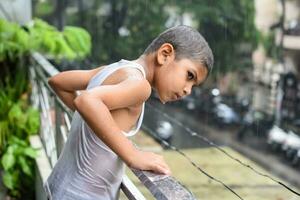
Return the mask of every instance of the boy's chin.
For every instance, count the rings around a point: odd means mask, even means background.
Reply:
[[[160,96],[159,94],[159,99],[162,104],[166,104],[167,101],[168,103],[168,101],[165,96]]]
[[[160,98],[160,102],[163,104],[166,104],[167,101]]]
[[[173,99],[167,96],[162,96],[164,97],[159,97],[160,101],[162,104],[166,104],[167,102],[171,102],[179,100],[177,99]]]

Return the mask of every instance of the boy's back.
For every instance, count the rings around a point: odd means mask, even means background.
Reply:
[[[67,142],[61,155],[50,176],[45,184],[45,188],[50,199],[70,199],[74,200],[111,199],[117,199],[120,185],[124,171],[124,164],[118,156],[105,144],[100,140],[92,130],[84,121],[78,112],[75,112],[73,117],[70,134]],[[111,84],[119,79],[115,74],[120,73],[131,73],[126,69],[130,69],[132,74],[137,74],[137,70],[143,76],[145,73],[142,67],[130,61],[122,60],[118,62],[99,69],[89,82],[87,91],[100,85]],[[134,129],[129,131],[124,131],[125,136],[132,136],[138,131],[142,123],[144,108],[144,103],[141,106],[141,114],[136,118],[135,114],[130,113],[129,109],[119,109],[111,111],[112,115],[116,122],[120,127],[127,125],[137,121],[138,117],[138,122]]]

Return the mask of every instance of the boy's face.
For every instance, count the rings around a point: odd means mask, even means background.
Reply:
[[[202,64],[193,62],[189,59],[185,59],[175,60],[175,58],[166,64],[160,67],[156,74],[155,83],[155,87],[158,93],[161,102],[165,103],[169,101],[173,101],[181,99],[181,98],[190,94],[193,86],[199,85],[206,80],[207,73],[207,69]]]

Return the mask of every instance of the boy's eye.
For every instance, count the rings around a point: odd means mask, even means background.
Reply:
[[[188,80],[193,80],[194,78],[194,74],[190,72],[188,72]]]

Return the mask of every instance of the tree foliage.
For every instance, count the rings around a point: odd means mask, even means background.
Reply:
[[[93,48],[92,53],[92,58],[98,63],[104,62],[105,63],[114,61],[122,58],[133,59],[140,55],[155,36],[165,29],[165,22],[168,16],[164,11],[165,3],[163,0],[142,1],[130,0],[119,1],[115,0],[100,0],[88,5],[83,3],[82,8],[78,8],[79,13],[70,14],[66,16],[66,24],[73,24],[82,26],[89,31],[92,37]],[[73,3],[69,6],[79,6]]]
[[[254,1],[244,0],[237,1],[233,0],[224,0],[220,1],[216,0],[206,0],[196,1],[198,0],[182,1],[176,1],[176,2],[180,9],[180,13],[189,12],[193,13],[194,18],[197,23],[197,27],[207,40],[213,51],[215,58],[215,68],[214,72],[219,72],[224,73],[228,71],[233,71],[251,65],[251,58],[250,54],[257,44],[257,32],[254,23],[254,16],[255,12],[254,7]]]
[[[251,58],[250,54],[256,45],[257,36],[257,32],[254,25],[254,1],[244,0],[237,1],[231,0],[190,0],[186,1],[176,0],[169,1],[157,0],[148,0],[144,1],[132,0],[116,1],[118,0],[101,0],[88,2],[80,0],[68,1],[68,7],[77,8],[79,12],[70,13],[66,15],[66,24],[83,26],[91,33],[94,46],[92,52],[92,58],[98,63],[115,61],[121,58],[133,59],[138,57],[152,40],[161,32],[169,26],[184,23],[183,17],[186,13],[192,16],[192,24],[204,35],[211,47],[215,56],[215,72],[219,72],[223,73],[251,65]],[[174,16],[179,20],[173,20],[173,23],[169,23]]]

